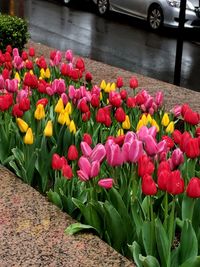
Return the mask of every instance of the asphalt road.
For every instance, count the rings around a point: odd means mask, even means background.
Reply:
[[[62,50],[71,49],[77,54],[128,70],[167,82],[173,83],[177,36],[177,30],[173,29],[165,28],[159,33],[154,33],[149,30],[145,22],[125,16],[119,15],[112,13],[107,18],[103,18],[97,15],[94,6],[84,0],[75,0],[73,5],[69,8],[64,6],[61,2],[57,1],[31,0],[1,0],[0,5],[0,11],[20,16],[27,19],[29,23],[29,29],[33,40],[56,48]],[[181,86],[194,90],[200,91],[200,30],[192,31],[186,31],[184,43],[182,63]]]

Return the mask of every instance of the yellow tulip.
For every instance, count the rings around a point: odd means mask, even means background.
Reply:
[[[76,128],[75,124],[73,120],[71,120],[69,127],[70,132],[71,132],[75,134],[76,132]]]
[[[100,100],[104,99],[103,98],[103,95],[101,91],[100,93]]]
[[[63,126],[66,122],[66,111],[63,109],[60,113],[58,117],[58,123],[62,124]]]
[[[64,110],[64,106],[62,98],[60,98],[57,103],[54,109],[55,112],[58,113],[59,113]]]
[[[21,118],[17,118],[16,121],[19,128],[21,132],[25,133],[26,132],[28,128],[28,124],[23,120]]]
[[[100,88],[104,90],[106,88],[106,84],[105,80],[102,80],[101,85],[100,83]]]
[[[107,94],[108,93],[111,91],[111,84],[109,83],[108,82],[104,90]]]
[[[142,127],[144,126],[144,124],[142,120],[141,118],[138,122],[136,129],[137,133],[141,128]]]
[[[29,145],[33,144],[33,135],[31,127],[30,129],[29,127],[24,137],[24,143]]]
[[[143,125],[143,126],[147,125],[148,121],[147,122],[147,118],[145,114],[143,114],[140,120],[142,121]]]
[[[126,119],[125,120],[122,124],[122,128],[127,130],[130,129],[131,126],[129,117],[130,116],[126,115]]]
[[[70,102],[68,102],[65,108],[65,110],[70,116],[72,113],[72,106]]]
[[[16,71],[15,76],[14,78],[18,80],[19,83],[21,80],[20,76],[18,72],[17,73]]]
[[[70,120],[69,114],[66,112],[65,113],[65,122],[67,126],[69,126],[71,121]]]
[[[45,113],[44,106],[42,104],[38,104],[34,114],[35,119],[40,120],[44,118],[45,118]]]
[[[152,124],[151,122],[152,126],[155,126],[158,133],[160,129],[159,126],[155,120],[156,119],[152,119]]]
[[[110,91],[115,91],[116,89],[116,84],[114,83],[112,83],[110,87]]]
[[[53,134],[53,125],[51,120],[49,120],[46,125],[45,129],[44,130],[44,135],[47,137],[51,137]]]
[[[171,134],[172,133],[174,132],[174,121],[171,121],[168,125],[166,129],[166,132]]]
[[[45,72],[45,75],[47,79],[49,79],[51,75],[50,69],[48,67]]]
[[[148,114],[146,118],[147,122],[146,124],[150,123],[151,125],[152,123],[152,118],[150,114]]]
[[[44,79],[46,78],[45,74],[45,70],[42,68],[41,68],[40,72],[40,76],[43,80]]]
[[[162,116],[161,124],[166,127],[169,123],[170,121],[168,114],[169,113],[164,113],[163,118]]]
[[[28,72],[32,75],[34,75],[33,70],[31,70]]]
[[[117,133],[117,137],[118,136],[124,135],[124,132],[122,128],[120,128]]]

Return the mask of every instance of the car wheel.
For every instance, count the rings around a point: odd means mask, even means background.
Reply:
[[[109,9],[109,0],[98,0],[97,3],[97,9],[99,14],[102,15],[106,15],[108,13]]]
[[[69,6],[71,4],[72,0],[62,0],[63,4],[67,6]]]
[[[164,19],[163,12],[160,6],[156,5],[155,6],[151,6],[149,9],[148,16],[147,20],[149,25],[152,30],[158,30],[162,27]]]

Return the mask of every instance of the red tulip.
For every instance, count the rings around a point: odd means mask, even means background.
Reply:
[[[56,52],[56,50],[52,50],[50,53],[50,59],[53,61],[56,55],[57,50]]]
[[[136,106],[136,99],[133,97],[128,97],[126,102],[127,106],[127,107],[132,108]]]
[[[154,165],[150,159],[147,155],[143,155],[139,158],[138,163],[138,174],[141,178],[142,177],[146,174],[152,175],[154,171],[155,168]]]
[[[87,103],[85,99],[81,99],[78,104],[78,107],[82,113],[85,113],[89,111],[89,105],[88,107]]]
[[[170,136],[164,135],[162,136],[162,140],[165,140],[167,144],[167,147],[170,149],[174,147],[174,140],[173,142],[172,138],[168,137]]]
[[[198,138],[190,138],[188,141],[186,146],[185,147],[185,152],[188,158],[195,158],[200,156],[200,153],[199,142]]]
[[[91,112],[89,111],[85,113],[82,113],[82,118],[83,122],[85,122],[89,120],[91,116]]]
[[[181,114],[183,118],[185,113],[189,108],[190,110],[190,106],[186,103],[182,105],[181,110]]]
[[[136,102],[136,105],[140,105],[139,106],[145,103],[145,98],[142,93],[138,93],[135,98]]]
[[[75,160],[79,159],[78,158],[78,151],[75,145],[71,145],[68,150],[67,158],[72,161]]]
[[[104,189],[109,189],[113,187],[114,181],[112,178],[103,178],[105,179],[101,179],[98,181],[98,185],[101,187],[106,188]]]
[[[20,100],[19,105],[19,109],[23,110],[21,111],[26,111],[30,109],[30,99],[26,97],[24,97]]]
[[[125,90],[121,90],[120,93],[121,99],[124,100],[127,98],[127,91]]]
[[[9,70],[5,68],[4,70],[3,68],[2,75],[4,79],[5,80],[10,78],[10,71]]]
[[[12,46],[11,45],[7,45],[6,48],[6,52],[10,53],[11,55],[12,51]]]
[[[45,107],[48,103],[48,99],[46,98],[42,98],[38,100],[36,104],[37,107],[39,104],[41,104]]]
[[[185,121],[192,125],[197,125],[200,121],[200,114],[191,110],[189,107],[185,112],[183,118],[184,118],[184,122]]]
[[[157,182],[159,189],[165,191],[167,190],[167,184],[169,180],[170,175],[170,171],[166,169],[163,169],[163,170],[159,172]]]
[[[70,180],[73,176],[73,174],[71,166],[67,165],[69,164],[64,164],[62,168],[62,175],[68,180]]]
[[[38,86],[38,81],[36,76],[31,74],[30,72],[29,72],[25,74],[24,81],[24,85],[27,86],[34,88],[37,88]]]
[[[181,177],[180,171],[178,170],[174,170],[176,171],[171,172],[167,183],[167,187],[166,188],[168,193],[175,195],[180,194],[184,192],[184,181]]]
[[[121,88],[123,85],[123,78],[122,77],[118,77],[116,83],[117,88]]]
[[[94,94],[93,94],[91,98],[91,105],[94,107],[99,107],[100,103],[100,100],[98,95]]]
[[[175,130],[174,131],[172,134],[173,139],[175,143],[176,144],[180,144],[182,136],[182,133],[178,130],[177,129]]]
[[[121,95],[118,93],[114,91],[111,91],[109,94],[109,101],[112,106],[116,107],[120,107],[122,103]]]
[[[192,138],[189,132],[184,132],[181,137],[180,144],[180,148],[184,153],[187,146],[188,142],[191,138]]]
[[[196,137],[200,137],[200,127],[198,127],[197,129],[196,127],[196,132],[195,133]]]
[[[61,69],[60,70],[62,75],[65,76],[69,76],[70,70],[70,66],[68,64],[64,63],[61,64]]]
[[[160,173],[165,170],[166,171],[170,172],[171,171],[170,166],[168,161],[163,161],[159,164],[157,172],[158,177]]]
[[[153,176],[148,175],[150,174],[145,174],[142,179],[142,190],[143,194],[148,195],[155,195],[157,193],[157,189],[156,184],[152,177]]]
[[[126,114],[123,109],[124,108],[121,107],[117,108],[117,109],[115,113],[115,117],[118,122],[124,122],[126,118]]]
[[[35,55],[35,51],[34,47],[30,47],[29,50],[29,56],[34,57]]]
[[[28,55],[26,51],[23,51],[21,56],[24,62],[25,61],[28,59]]]
[[[193,198],[200,198],[200,179],[196,177],[192,177],[190,180],[186,189],[186,193],[188,197]]]
[[[175,149],[172,153],[171,157],[172,169],[174,169],[184,162],[184,158],[183,153],[178,147],[177,149]]]
[[[11,107],[13,103],[13,95],[8,93],[7,94],[1,95],[0,96],[0,111],[4,111],[8,109],[10,108],[8,107]]]
[[[52,157],[52,161],[51,164],[53,169],[56,170],[61,170],[63,166],[63,161],[60,156],[56,153],[54,153]]]
[[[29,70],[33,69],[33,62],[29,60],[27,62],[26,60],[25,67]]]
[[[92,138],[90,134],[86,133],[84,133],[83,138],[84,143],[85,141],[90,147],[92,143]]]
[[[36,63],[41,70],[43,68],[45,71],[47,68],[47,64],[45,59],[44,56],[41,56],[41,57],[37,59]]]
[[[89,72],[88,72],[85,74],[85,78],[86,82],[91,82],[92,80],[92,74]]]
[[[83,59],[82,58],[78,58],[76,62],[76,68],[80,70],[81,70],[82,73],[85,69],[85,64]]]
[[[138,87],[138,81],[136,77],[132,77],[130,80],[130,88],[134,89]]]
[[[13,107],[12,111],[12,115],[15,117],[22,117],[24,113],[19,107],[19,104],[15,104]]]

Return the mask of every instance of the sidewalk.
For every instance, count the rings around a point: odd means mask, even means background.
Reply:
[[[97,237],[91,234],[81,234],[73,236],[64,235],[64,229],[74,221],[69,216],[61,211],[35,190],[24,183],[9,171],[0,166],[0,263],[0,267],[27,267],[32,266],[36,267],[43,266],[60,267],[58,266],[75,267],[111,266],[118,267],[135,266],[125,258],[119,254]],[[118,76],[122,76],[127,86],[131,76],[134,75],[138,77],[140,88],[144,88],[153,94],[159,90],[163,90],[165,104],[168,110],[172,108],[175,104],[180,104],[187,102],[195,110],[200,112],[200,93],[183,88],[178,87],[149,78],[88,59],[85,59],[86,65],[86,69],[92,73],[93,77],[93,83],[99,84],[103,78],[108,82],[114,82]],[[28,46],[35,46],[37,55],[43,55],[48,58],[52,49],[43,45],[29,42]]]

